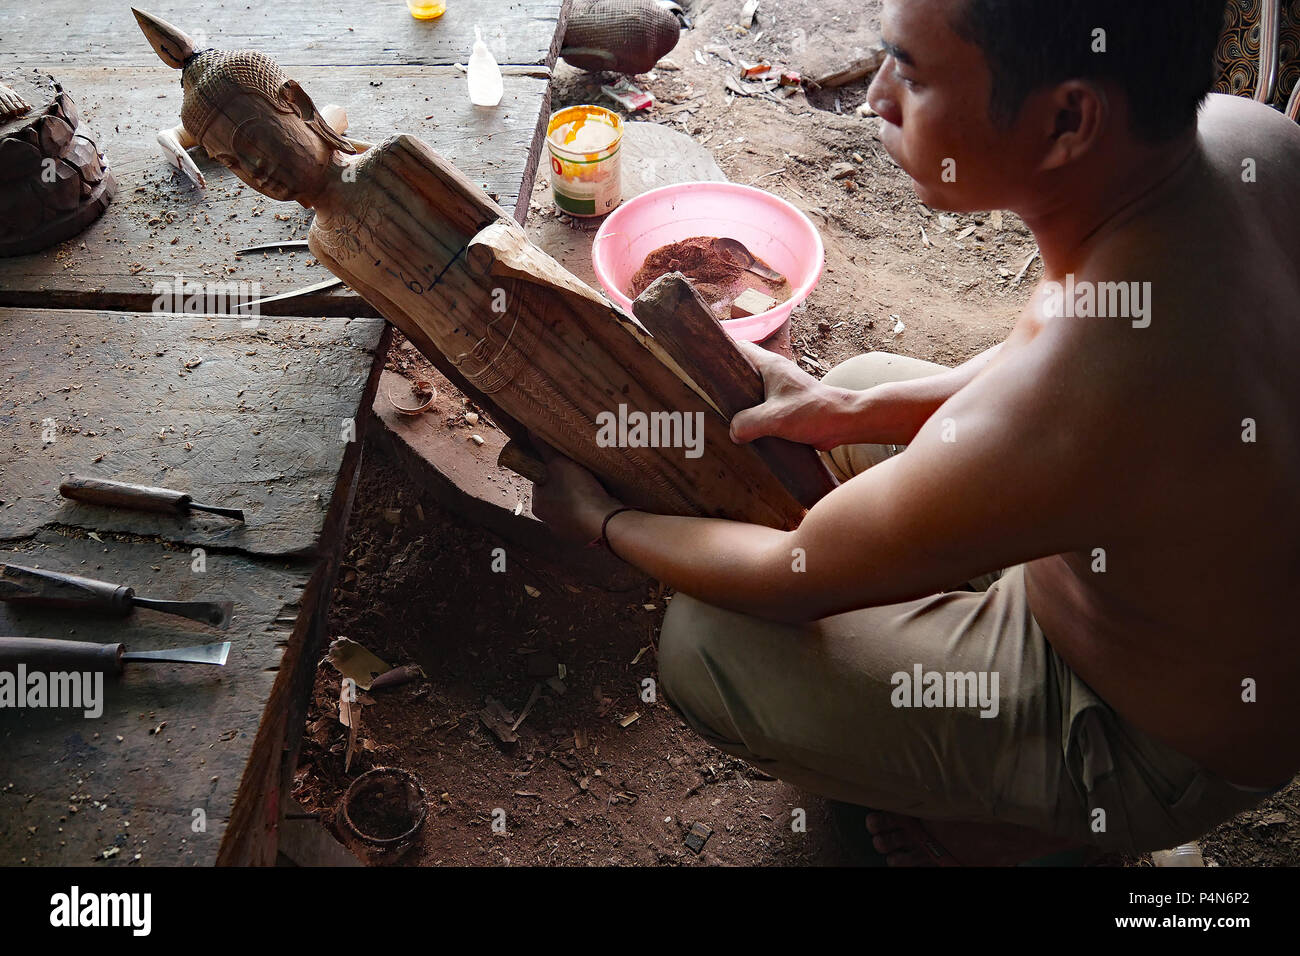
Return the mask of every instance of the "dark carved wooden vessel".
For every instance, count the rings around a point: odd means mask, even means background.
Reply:
[[[0,121],[0,256],[14,256],[38,251],[80,233],[103,212],[116,192],[116,183],[91,132],[83,123],[70,96],[53,77],[40,73],[0,75],[0,80],[29,104],[29,110]]]

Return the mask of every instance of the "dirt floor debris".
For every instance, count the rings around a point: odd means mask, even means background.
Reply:
[[[374,679],[369,690],[378,691],[398,687],[411,681],[425,677],[423,670],[418,665],[410,664],[393,668],[381,674]]]
[[[341,675],[354,681],[357,688],[364,690],[370,690],[375,679],[393,669],[392,667],[360,644],[345,637],[338,637],[329,645],[328,660]]]
[[[826,89],[842,87],[857,82],[874,73],[883,65],[887,55],[883,49],[875,49],[865,57],[858,59],[837,70],[824,74],[808,81],[815,87]]]
[[[613,85],[601,85],[602,93],[630,112],[640,112],[648,109],[655,104],[655,97],[625,78]]]
[[[513,723],[510,728],[511,732],[515,732],[531,712],[534,706],[542,695],[542,685],[539,683],[533,685],[530,695],[519,716]]]
[[[701,853],[713,832],[711,828],[699,821],[691,825],[684,840],[685,846],[697,855]]]
[[[485,705],[479,712],[479,717],[485,727],[492,731],[501,742],[507,744],[514,744],[518,742],[518,737],[513,728],[516,720],[514,713],[509,710],[496,698],[490,696],[485,699]]]

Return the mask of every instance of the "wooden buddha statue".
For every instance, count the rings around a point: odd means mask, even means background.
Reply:
[[[195,143],[260,194],[316,209],[308,240],[313,255],[397,326],[454,384],[486,409],[513,440],[550,446],[592,470],[623,501],[663,513],[727,517],[779,527],[796,526],[805,508],[752,446],[737,446],[729,437],[728,419],[653,339],[605,299],[531,244],[518,224],[458,170],[418,139],[402,134],[368,149],[329,123],[298,84],[285,76],[268,56],[252,52],[197,51],[185,33],[137,10],[137,19],[157,54],[182,72],[182,126],[159,137],[174,135],[177,148]],[[597,416],[622,407],[648,414],[691,416],[702,427],[702,455],[689,457],[681,448],[613,446],[598,440]]]

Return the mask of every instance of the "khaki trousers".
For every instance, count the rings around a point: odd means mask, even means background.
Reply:
[[[1057,656],[1029,610],[1023,565],[973,584],[981,590],[945,593],[896,605],[864,609],[797,626],[775,623],[710,606],[679,592],[672,600],[662,629],[659,653],[660,685],[694,730],[716,746],[804,789],[837,800],[924,818],[1010,823],[1130,855],[1184,843],[1264,798],[1264,793],[1241,791],[1123,721]],[[856,389],[943,371],[942,367],[885,352],[854,357],[827,374],[826,383]],[[855,445],[832,450],[827,461],[842,482],[901,450],[891,446]]]

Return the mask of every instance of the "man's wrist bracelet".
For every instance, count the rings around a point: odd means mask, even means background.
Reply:
[[[607,532],[609,523],[614,517],[623,512],[634,511],[639,510],[629,506],[621,506],[610,511],[604,518],[602,523],[600,536],[597,543],[609,551],[617,557],[609,541]]]

